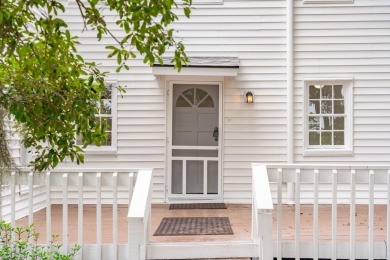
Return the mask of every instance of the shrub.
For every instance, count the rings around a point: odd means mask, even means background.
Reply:
[[[55,244],[56,239],[58,236],[53,235],[52,239],[48,245],[39,245],[37,243],[39,235],[34,229],[33,224],[26,228],[14,227],[2,220],[0,220],[0,259],[19,260],[72,260],[81,247],[77,244],[72,248],[70,253],[64,253],[60,252],[62,245],[60,244]]]

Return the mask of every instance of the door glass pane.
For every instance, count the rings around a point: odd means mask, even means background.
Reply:
[[[208,93],[205,91],[201,89],[196,88],[196,105],[200,105],[198,104],[205,98]]]
[[[183,94],[192,105],[194,104],[194,88],[190,88],[192,89],[189,89],[183,92]]]
[[[207,194],[218,194],[218,162],[216,161],[208,161],[207,166]]]
[[[177,100],[176,103],[176,107],[191,107],[191,104],[189,103],[188,102],[184,97],[180,95]]]
[[[209,96],[199,104],[198,107],[210,107],[210,108],[214,107],[214,103],[212,98],[210,97],[212,96]]]
[[[186,181],[186,188],[187,194],[203,194],[203,186],[204,188],[203,182],[204,178],[203,169],[203,161],[198,161],[188,160],[186,166],[187,164]]]
[[[173,160],[172,163],[172,194],[182,194],[183,188],[183,184],[183,161]]]

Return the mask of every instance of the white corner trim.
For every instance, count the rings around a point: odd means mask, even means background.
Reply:
[[[173,75],[180,76],[233,76],[233,77],[238,75],[238,68],[206,68],[198,67],[200,68],[194,67],[183,67],[179,73],[175,68],[171,67],[153,67],[152,70],[153,75],[157,76],[158,75],[165,75],[169,76]]]

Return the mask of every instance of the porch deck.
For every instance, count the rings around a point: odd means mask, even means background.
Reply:
[[[245,204],[228,204],[227,209],[197,210],[169,210],[169,205],[152,204],[151,239],[151,243],[184,242],[229,241],[251,241],[251,205]],[[152,236],[163,217],[229,217],[235,235],[176,236]],[[83,243],[86,244],[96,243],[96,205],[84,205]],[[319,205],[319,239],[322,241],[330,241],[332,236],[331,211],[331,205]],[[312,205],[301,205],[300,238],[302,242],[312,240],[313,228],[313,209]],[[386,240],[386,232],[387,228],[386,217],[386,205],[375,205],[374,216],[374,240],[382,242]],[[283,205],[282,235],[284,240],[289,240],[293,241],[295,238],[295,212],[294,205]],[[368,205],[356,205],[356,241],[368,241]],[[337,223],[337,241],[349,241],[349,223],[350,219],[349,214],[349,205],[338,205]],[[112,243],[112,205],[102,205],[102,243],[107,244]],[[127,244],[127,221],[128,205],[118,205],[118,243],[123,244]],[[68,225],[69,243],[77,243],[77,205],[69,205],[68,210]],[[52,205],[51,211],[52,217],[52,234],[59,234],[57,242],[62,242],[62,205]],[[46,210],[44,209],[34,213],[34,224],[36,231],[40,233],[38,243],[44,243],[46,235]],[[27,226],[28,221],[27,216],[16,221],[17,226]],[[273,218],[274,232],[274,240],[276,240],[276,211],[274,210]]]

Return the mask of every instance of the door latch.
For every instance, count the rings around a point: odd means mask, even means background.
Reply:
[[[214,127],[213,136],[215,141],[217,142],[218,141],[219,133],[218,127]]]

